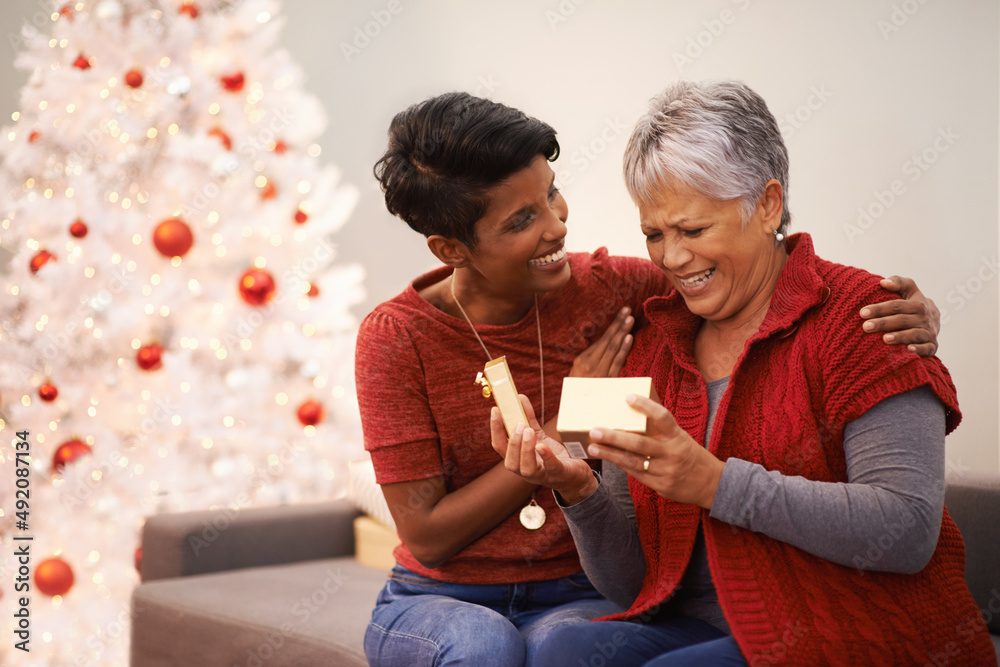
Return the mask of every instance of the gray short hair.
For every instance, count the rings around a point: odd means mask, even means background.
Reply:
[[[703,82],[678,81],[651,100],[648,112],[637,121],[624,155],[624,174],[627,188],[635,204],[653,203],[660,188],[675,180],[716,200],[739,200],[744,223],[748,222],[767,181],[777,179],[785,192],[779,232],[785,232],[791,220],[788,205],[788,155],[776,121],[762,98],[743,83],[735,81]]]

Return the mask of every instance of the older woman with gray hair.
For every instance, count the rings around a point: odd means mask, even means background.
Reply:
[[[926,664],[945,654],[951,664],[993,664],[993,651],[981,616],[964,582],[964,550],[961,535],[944,507],[944,440],[961,418],[953,384],[942,362],[860,335],[862,305],[891,298],[875,275],[816,257],[809,234],[788,235],[788,156],[775,120],[761,97],[742,83],[679,83],[659,95],[634,129],[625,156],[625,182],[638,209],[651,260],[662,269],[675,291],[645,303],[648,324],[637,336],[622,375],[650,376],[663,404],[631,395],[629,404],[649,417],[646,435],[599,428],[590,433],[589,456],[607,461],[603,478],[541,431],[526,404],[530,425],[509,438],[496,415],[491,422],[495,450],[505,457],[506,467],[530,481],[552,487],[573,533],[585,570],[599,591],[627,611],[603,621],[559,630],[538,650],[538,665],[851,665]]]

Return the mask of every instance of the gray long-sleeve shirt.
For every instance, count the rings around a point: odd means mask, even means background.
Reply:
[[[733,525],[759,532],[836,563],[860,569],[909,573],[918,572],[926,565],[936,546],[943,509],[945,410],[930,388],[922,387],[884,400],[845,427],[844,443],[848,483],[818,482],[774,472],[744,460],[728,458],[709,516]],[[634,506],[628,491],[626,474],[607,463],[598,490],[584,501],[563,509],[588,576],[604,597],[627,609],[640,591],[645,572],[645,561],[634,518]],[[669,612],[693,616],[728,631],[712,582],[701,531],[680,589],[669,604]],[[711,432],[715,412],[729,381],[725,378],[708,384],[710,413],[707,432]]]

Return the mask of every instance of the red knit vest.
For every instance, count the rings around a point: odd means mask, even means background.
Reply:
[[[711,519],[707,510],[665,499],[630,477],[647,567],[643,588],[629,611],[613,618],[646,619],[674,592],[688,564],[700,522],[704,529],[709,563],[721,606],[742,652],[751,665],[995,665],[994,655],[983,618],[964,581],[964,547],[960,533],[945,509],[937,548],[929,564],[918,574],[893,574],[841,566],[764,535]],[[787,241],[790,253],[759,331],[746,343],[720,405],[708,449],[723,461],[732,455],[782,473],[820,481],[847,482],[843,428],[884,398],[928,384],[946,407],[948,433],[956,427],[961,417],[953,384],[945,367],[935,358],[923,359],[899,346],[885,346],[879,337],[861,332],[860,306],[896,297],[880,288],[876,275],[816,258],[809,235],[797,234]],[[708,415],[706,386],[693,357],[694,340],[700,320],[687,310],[679,294],[647,300],[646,312],[652,324],[638,335],[624,375],[652,375],[657,391],[683,428],[702,443]],[[879,544],[859,558],[877,561]]]

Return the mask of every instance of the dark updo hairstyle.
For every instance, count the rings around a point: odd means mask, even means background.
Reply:
[[[457,240],[472,248],[476,245],[475,222],[485,215],[488,204],[488,191],[518,171],[527,168],[539,153],[551,161],[558,157],[559,147],[552,127],[513,108],[461,92],[453,92],[431,98],[410,107],[396,115],[390,124],[387,150],[373,168],[381,186],[388,211],[404,220],[412,229],[426,236],[437,235]]]

